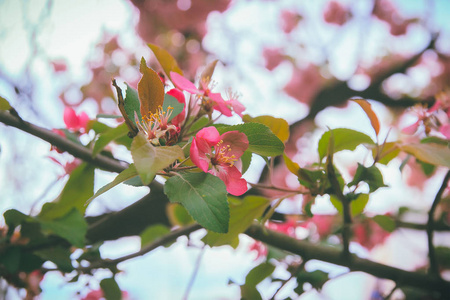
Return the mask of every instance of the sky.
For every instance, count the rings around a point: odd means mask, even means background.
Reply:
[[[67,60],[72,80],[82,84],[88,75],[85,66],[86,59],[98,55],[93,48],[104,32],[119,34],[124,44],[139,45],[135,50],[139,56],[148,56],[149,52],[137,38],[134,29],[137,19],[134,9],[127,1],[111,0],[77,1],[75,6],[71,1],[53,1],[50,16],[42,15],[46,0],[36,0],[30,5],[25,5],[26,1],[2,0],[0,6],[0,55],[0,94],[8,99],[18,99],[5,81],[3,75],[18,83],[33,51],[28,44],[30,29],[34,27],[40,32],[36,40],[39,47],[45,47],[46,58]],[[290,66],[280,66],[268,80],[266,71],[252,72],[249,68],[257,59],[254,53],[265,43],[276,43],[280,42],[270,29],[278,21],[273,13],[275,3],[268,2],[263,6],[247,1],[236,1],[237,5],[224,16],[214,16],[209,20],[212,30],[204,45],[225,59],[230,54],[226,45],[237,41],[228,39],[220,32],[228,30],[243,38],[234,47],[243,56],[237,62],[248,77],[237,87],[252,115],[269,114],[284,117],[291,122],[299,118],[298,110],[306,112],[303,105],[286,96],[280,95],[276,86],[283,86],[289,78]],[[12,207],[27,210],[32,203],[40,203],[55,198],[65,181],[56,183],[60,170],[45,158],[48,154],[48,145],[22,133],[6,131],[0,126],[0,186],[3,198],[0,204],[0,212]],[[118,277],[119,286],[130,293],[131,299],[181,299],[194,268],[194,263],[201,251],[197,248],[186,248],[187,239],[181,238],[179,242],[168,249],[158,249],[140,258],[121,264],[125,272]],[[257,263],[247,254],[247,248],[251,240],[244,237],[238,251],[232,252],[226,247],[205,250],[198,275],[190,295],[190,299],[234,299],[239,297],[239,286],[227,284],[229,280],[242,284],[246,273]],[[40,77],[36,96],[45,116],[60,116],[42,119],[25,108],[26,103],[12,102],[24,118],[48,128],[63,127],[62,106],[55,105],[56,91],[68,78],[56,78],[46,66],[42,57],[33,61],[32,71]],[[8,186],[6,178],[10,172],[17,172],[5,162],[13,159],[17,153],[26,153],[33,144],[33,155],[24,157],[23,165],[31,165],[45,173],[39,177],[23,168],[23,179],[35,181],[35,186],[27,185],[27,190],[17,190],[17,186]],[[79,284],[66,285],[58,274],[48,274],[42,284],[44,290],[41,299],[72,299],[74,294],[87,280]],[[350,283],[363,286],[374,282],[368,275],[350,274],[326,284],[323,291],[324,299],[361,299],[361,294],[350,292],[337,295],[335,289]],[[369,123],[355,124],[350,117],[359,112],[357,105],[343,109],[333,108],[339,118],[317,117],[319,126],[356,128],[371,135]],[[432,183],[421,196],[412,191],[405,194],[398,174],[383,170],[386,181],[398,184],[399,189],[385,194],[380,190],[377,197],[401,199],[396,205],[403,205],[406,200],[419,202],[421,197],[431,195],[437,188]],[[102,247],[102,256],[111,258],[131,253],[139,249],[140,242],[138,238],[132,237],[120,241],[108,243]],[[147,192],[146,187],[134,192],[133,197],[119,197],[127,199],[120,203],[104,203],[110,194],[106,194],[89,208],[94,211],[105,206],[115,210],[129,205]],[[438,0],[435,9],[437,26],[448,28],[447,24],[450,1]],[[423,10],[425,1],[403,1],[399,1],[408,13]],[[376,255],[381,258],[399,263],[402,259],[398,255],[380,250]],[[113,179],[114,174],[97,174],[96,189]],[[387,209],[383,202],[371,201],[370,210],[381,213]],[[374,109],[379,116],[385,117],[385,123],[390,122],[389,115],[381,105],[374,104]],[[336,73],[346,77],[345,59],[333,66]],[[403,231],[398,239],[388,241],[393,249],[409,238]],[[219,77],[243,75],[226,73],[229,69],[218,66]],[[337,275],[346,271],[341,268],[333,268],[322,263],[321,268],[328,268]],[[129,190],[122,187],[110,192],[120,195],[129,195]],[[322,211],[334,210],[323,201],[318,201]],[[316,299],[317,294],[313,292],[300,299]],[[264,20],[245,16],[255,16],[263,14],[268,15]],[[100,272],[94,276],[99,280],[109,274]],[[417,47],[424,41],[418,32]],[[289,7],[296,1],[285,1],[283,5]],[[47,193],[42,194],[42,186],[49,186]],[[246,40],[246,36],[255,37],[257,42]],[[363,250],[356,247],[354,251],[367,255]],[[277,105],[273,105],[273,99],[278,99]],[[246,19],[248,24],[237,22]],[[387,132],[388,128],[384,128],[382,134]],[[250,174],[247,179],[255,177]],[[345,50],[338,50],[338,54]]]

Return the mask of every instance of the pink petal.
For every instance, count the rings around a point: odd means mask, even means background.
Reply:
[[[84,112],[83,112],[78,115],[78,117],[79,127],[84,129],[86,132],[86,128],[88,123],[90,119],[88,115]]]
[[[193,163],[202,170],[202,171],[207,172],[209,167],[209,160],[205,153],[199,150],[196,139],[194,138],[191,145],[190,152],[190,158]]]
[[[176,87],[180,89],[188,92],[192,94],[202,94],[202,92],[197,89],[194,84],[184,77],[179,74],[174,72],[170,72],[170,76],[173,83]]]
[[[227,192],[235,196],[239,196],[243,194],[247,191],[247,183],[245,179],[241,178],[242,176],[241,172],[234,166],[220,166],[221,170],[217,172],[214,168],[210,172],[219,177],[226,184]]]
[[[228,106],[227,105],[225,101],[220,94],[221,93],[210,93],[209,96],[214,102],[215,104],[212,108],[220,112],[224,115],[230,117],[228,116],[232,116],[232,112]]]
[[[221,147],[226,147],[229,145],[229,149],[230,151],[226,154],[229,156],[233,155],[237,158],[240,158],[244,152],[248,148],[249,144],[247,136],[245,134],[238,131],[229,131],[221,135],[221,139],[223,140],[223,144],[221,144]]]
[[[64,112],[63,119],[67,129],[72,129],[77,130],[81,127],[79,125],[79,121],[78,117],[73,109],[69,107],[65,107]]]
[[[242,112],[246,109],[244,105],[240,102],[238,100],[232,99],[227,102],[231,105],[231,106],[233,109],[233,111],[241,117],[242,117]]]
[[[450,124],[444,124],[446,125],[442,125],[439,130],[447,139],[450,139]]]
[[[421,121],[418,121],[414,123],[413,124],[402,129],[402,133],[409,134],[414,134],[417,130],[419,126],[420,122]]]
[[[216,145],[221,139],[221,137],[219,133],[215,127],[211,126],[210,127],[206,127],[202,129],[196,134],[195,138],[198,140],[204,140],[207,144],[209,148],[210,148]]]

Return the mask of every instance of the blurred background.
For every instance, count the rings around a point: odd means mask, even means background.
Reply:
[[[8,100],[24,120],[49,129],[64,128],[63,113],[65,107],[71,107],[78,113],[85,112],[92,119],[99,114],[119,114],[111,84],[111,77],[135,87],[140,78],[138,63],[143,56],[155,70],[161,69],[145,43],[154,43],[167,50],[175,57],[188,78],[194,81],[207,63],[219,59],[214,78],[220,92],[232,88],[250,116],[269,115],[286,119],[293,126],[287,154],[302,166],[318,160],[315,145],[326,128],[346,127],[359,130],[375,138],[369,124],[357,106],[344,101],[351,96],[360,96],[370,100],[381,122],[380,137],[390,140],[417,140],[421,133],[411,136],[400,131],[417,120],[415,113],[404,108],[432,100],[437,92],[447,89],[450,75],[450,0],[283,1],[255,0],[131,0],[58,1],[44,0],[24,1],[2,0],[0,4],[0,95]],[[256,252],[250,250],[251,238],[243,237],[237,252],[224,247],[200,251],[201,246],[182,238],[169,248],[160,248],[143,257],[120,264],[122,272],[116,279],[130,299],[182,299],[196,266],[198,273],[188,299],[239,299],[239,286],[229,281],[242,284],[248,271],[257,264]],[[14,208],[26,213],[39,212],[42,205],[58,195],[67,180],[73,156],[52,152],[49,144],[27,134],[0,124],[0,212]],[[400,158],[382,169],[385,180],[392,188],[378,190],[365,210],[377,214],[396,212],[404,205],[420,211],[428,208],[438,188],[444,170],[437,169],[426,175],[412,159],[400,170]],[[369,240],[352,244],[353,250],[362,256],[414,270],[426,262],[426,235],[404,230],[391,235],[385,242]],[[344,275],[347,269],[314,262],[308,267],[326,269],[335,279],[327,283],[320,294],[313,290],[303,295],[300,299],[369,299],[380,283],[372,276],[355,273]],[[70,278],[48,273],[41,284],[41,299],[80,299],[96,288],[107,271],[97,271],[92,278],[87,277],[66,285]],[[88,209],[89,216],[119,210],[133,203],[149,192],[147,187],[131,188],[125,186],[100,196]],[[101,249],[102,257],[118,257],[139,250],[140,239],[132,237],[104,244]],[[340,154],[338,160],[345,174],[351,174],[356,161],[364,161],[364,151]],[[317,199],[312,212],[333,215],[336,211],[327,199]],[[299,197],[279,208],[281,212],[301,213],[303,199]],[[252,171],[245,174],[247,181],[256,182],[265,162],[254,159]],[[95,190],[112,180],[116,174],[96,171]],[[280,168],[281,186],[294,187],[297,179]],[[128,152],[120,147],[113,149],[114,156],[130,162]],[[277,289],[268,283],[262,294],[270,297]],[[21,294],[10,290],[7,299],[21,299]],[[406,253],[394,250],[406,243],[411,244]],[[418,213],[410,217],[420,221],[427,221]],[[223,122],[239,122],[239,118],[230,118]],[[344,292],[344,285],[353,286]],[[202,254],[201,264],[195,263]]]

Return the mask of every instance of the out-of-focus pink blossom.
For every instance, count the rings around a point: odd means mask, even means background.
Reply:
[[[340,26],[346,23],[350,16],[350,14],[348,10],[348,8],[344,7],[340,2],[336,1],[331,1],[326,4],[324,11],[324,15],[323,15],[325,22],[332,24],[336,24]]]
[[[220,178],[225,183],[228,193],[237,196],[241,195],[247,191],[247,182],[242,177],[241,173],[234,164],[242,155],[248,147],[248,140],[246,135],[237,131],[230,131],[220,135],[216,128],[211,126],[204,128],[198,132],[192,141],[190,152],[190,157],[193,163],[203,171],[208,172]],[[214,146],[214,153],[210,150]],[[210,163],[213,167],[209,170]]]
[[[263,56],[265,60],[265,67],[269,70],[271,71],[277,67],[285,58],[280,48],[265,48],[263,51]]]
[[[61,72],[63,72],[67,70],[67,66],[65,61],[61,60],[57,61],[52,61],[51,64],[53,68],[54,71],[58,73]]]
[[[67,129],[77,131],[86,132],[86,129],[88,121],[90,120],[88,115],[84,112],[79,113],[81,114],[76,114],[76,113],[73,109],[69,107],[65,107],[63,119]]]
[[[366,218],[353,225],[354,237],[355,241],[361,245],[369,250],[373,249],[377,245],[382,244],[385,240],[390,234],[390,233],[381,228],[376,222],[369,218]]]
[[[441,126],[439,130],[441,134],[442,133],[447,139],[450,139],[450,124],[445,124]]]
[[[284,32],[288,34],[296,28],[298,24],[301,19],[301,16],[297,13],[294,12],[290,10],[282,10],[281,13],[281,19],[280,17],[281,23],[281,27]]]
[[[57,159],[53,157],[49,156],[50,159],[59,165],[64,169],[64,173],[61,177],[65,176],[66,175],[70,175],[74,169],[76,169],[82,162],[82,160],[76,158],[73,160],[72,161],[63,163],[61,162]]]
[[[257,253],[255,260],[266,257],[268,253],[267,247],[261,242],[259,241],[255,241],[250,245],[249,250],[249,251],[253,251]]]
[[[424,189],[426,183],[429,178],[424,172],[424,171],[420,164],[414,159],[409,159],[407,163],[404,167],[402,171],[402,174],[405,181],[408,186],[420,188],[418,189],[422,190]]]
[[[395,36],[403,35],[407,32],[407,28],[414,20],[406,20],[401,16],[396,8],[390,0],[376,0],[375,5],[373,11],[373,15],[381,20],[386,22],[390,27],[390,33]]]
[[[310,104],[310,103],[319,90],[322,84],[323,80],[318,68],[314,64],[309,64],[305,69],[294,68],[292,76],[290,80],[284,88],[284,91],[290,96],[305,104]]]
[[[81,299],[82,300],[100,300],[104,299],[104,294],[102,290],[100,289],[96,290],[94,290],[89,292],[86,296]],[[128,292],[124,291],[122,291],[122,299],[125,300],[129,299]]]
[[[295,229],[300,225],[293,219],[289,219],[284,222],[275,222],[269,221],[266,225],[266,227],[272,230],[277,231],[281,233],[283,233],[292,237],[295,237]]]
[[[326,237],[332,233],[333,225],[336,221],[336,215],[318,215],[316,214],[311,218],[301,224],[302,227],[306,227],[310,224],[314,224],[316,228],[317,234],[322,238]]]

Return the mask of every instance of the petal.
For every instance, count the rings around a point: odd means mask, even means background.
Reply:
[[[84,112],[83,112],[79,114],[78,119],[80,128],[83,128],[86,132],[86,129],[88,122],[90,119],[88,115]]]
[[[220,168],[216,175],[212,169],[214,175],[218,176],[222,180],[223,180],[226,186],[227,192],[235,196],[239,196],[243,194],[247,191],[247,183],[245,179],[241,178],[242,176],[241,172],[234,166],[216,166],[216,168]]]
[[[439,131],[448,139],[450,139],[450,124],[446,124],[441,126]]]
[[[230,156],[233,155],[237,158],[241,157],[244,152],[248,148],[249,144],[247,136],[245,134],[238,131],[229,131],[221,135],[221,140],[224,140],[220,147],[228,147],[229,144],[229,151],[226,156]]]
[[[79,120],[78,117],[73,109],[69,107],[65,107],[64,112],[63,119],[67,129],[72,129],[76,130],[80,128],[79,124]]]
[[[208,144],[209,148],[215,146],[221,139],[221,137],[219,133],[215,127],[211,126],[210,127],[206,127],[202,129],[196,134],[195,138],[198,140],[203,140]]]
[[[176,87],[180,89],[188,92],[194,94],[202,94],[202,92],[197,89],[194,84],[184,77],[179,74],[174,72],[170,72],[170,76],[173,83]]]
[[[232,112],[228,106],[227,105],[225,101],[220,94],[221,93],[210,93],[209,96],[213,101],[215,104],[212,108],[220,112],[224,115],[230,117],[228,116],[232,116]]]
[[[198,167],[205,172],[207,172],[209,167],[209,160],[205,153],[199,150],[196,139],[194,138],[191,145],[190,152],[190,158],[193,163]]]
[[[242,112],[246,109],[244,105],[240,102],[238,100],[232,99],[233,100],[229,100],[228,102],[231,106],[233,109],[233,111],[241,117],[242,117]]]
[[[407,134],[414,134],[417,130],[419,126],[420,122],[421,121],[418,121],[414,123],[413,124],[408,126],[404,128],[403,128],[401,132]]]

